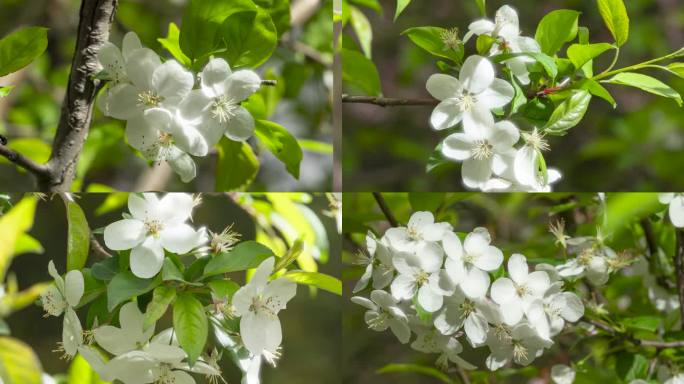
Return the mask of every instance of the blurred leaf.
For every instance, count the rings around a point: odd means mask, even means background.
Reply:
[[[607,194],[607,207],[606,209],[607,221],[605,233],[610,234],[626,228],[627,225],[632,221],[653,213],[660,208],[657,193],[625,193],[621,194]]]
[[[670,71],[674,73],[678,76],[682,78],[684,78],[684,63],[672,63],[667,66],[667,67]]]
[[[475,0],[479,11],[480,11],[480,15],[483,17],[486,17],[486,0]]]
[[[246,241],[238,244],[231,250],[221,254],[211,259],[205,267],[204,272],[204,276],[211,276],[219,274],[238,271],[242,271],[258,267],[262,262],[273,255],[272,250],[265,246],[255,241]]]
[[[0,86],[0,98],[7,97],[14,88],[14,86]]]
[[[572,44],[567,50],[567,56],[572,62],[576,69],[580,69],[585,64],[614,47],[610,44],[606,43],[598,43],[596,44]]]
[[[297,239],[294,243],[288,250],[286,254],[281,257],[277,262],[274,267],[274,271],[279,271],[286,268],[294,262],[295,262],[303,250],[304,243],[302,239]]]
[[[367,58],[371,59],[372,48],[371,44],[373,35],[370,23],[367,17],[357,7],[351,6],[351,12],[350,19],[352,27],[358,37],[362,50]]]
[[[586,90],[578,90],[556,108],[552,114],[547,124],[541,131],[556,135],[562,135],[566,134],[568,130],[579,124],[586,112],[592,95]]]
[[[406,7],[410,4],[411,0],[397,0],[397,5],[394,18],[394,21],[396,21],[400,14],[404,11]]]
[[[651,332],[656,332],[662,322],[659,317],[651,316],[641,316],[637,317],[633,317],[622,319],[621,324],[629,328],[639,330],[643,330]]]
[[[14,251],[16,245],[22,235],[32,227],[37,202],[35,198],[31,197],[25,197],[8,212],[0,217],[0,244],[3,244],[0,248],[0,281],[4,281],[4,277],[13,257],[15,256]]]
[[[173,305],[173,326],[180,345],[187,354],[190,366],[192,366],[202,353],[206,344],[208,335],[208,320],[202,303],[189,292],[180,292]]]
[[[37,356],[32,349],[21,341],[10,337],[0,337],[0,378],[4,384],[41,384],[41,376],[42,368]]]
[[[108,300],[107,307],[111,311],[119,304],[132,298],[141,295],[150,291],[160,284],[162,279],[160,274],[153,278],[145,279],[137,277],[130,271],[124,271],[116,274],[107,286],[107,296]]]
[[[419,47],[431,54],[436,56],[450,59],[455,62],[460,63],[462,60],[464,54],[463,45],[459,43],[458,50],[451,49],[444,44],[443,35],[448,32],[446,29],[437,27],[425,26],[427,27],[416,27],[407,29],[400,34],[408,36],[411,41]]]
[[[44,251],[44,249],[39,241],[28,234],[24,233],[17,240],[15,244],[14,254],[19,255],[25,253],[31,253],[42,254]]]
[[[180,38],[180,31],[175,23],[171,22],[169,24],[167,36],[166,38],[157,38],[158,41],[178,62],[187,67],[192,67],[192,60],[185,55],[182,51],[180,47],[179,36]]]
[[[102,380],[99,375],[92,369],[90,365],[81,354],[77,354],[74,358],[69,367],[67,384],[105,384],[106,382]]]
[[[305,245],[304,250],[300,254],[297,261],[301,269],[310,272],[317,272],[317,265],[315,260],[319,255],[320,250],[317,243],[318,238],[316,230],[309,217],[302,208],[303,206],[292,200],[297,195],[278,193],[269,193],[267,196],[272,203],[275,212],[270,215],[274,226],[283,234],[290,246],[300,239],[304,241]]]
[[[290,0],[254,0],[254,3],[259,6],[266,9],[269,13],[274,24],[277,30],[277,35],[281,36],[290,29]]]
[[[535,39],[540,45],[542,52],[550,56],[554,56],[566,42],[572,41],[577,36],[579,12],[573,10],[560,9],[551,12],[545,15],[540,22],[536,30]]]
[[[629,18],[623,0],[597,0],[599,11],[607,27],[613,36],[618,47],[622,46],[628,39],[629,35]]]
[[[302,151],[297,140],[288,130],[277,123],[265,120],[256,120],[256,129],[255,133],[257,138],[281,161],[285,164],[287,171],[298,180],[300,171],[300,166],[303,155]]]
[[[679,106],[683,105],[682,97],[677,91],[655,78],[643,74],[630,72],[624,72],[616,75],[610,79],[602,81],[604,82],[614,84],[618,84],[638,88],[644,91],[668,98],[671,98],[675,100]]]
[[[164,286],[160,286],[154,289],[152,299],[147,306],[144,316],[144,323],[143,328],[148,329],[154,325],[164,314],[167,310],[168,306],[176,299],[176,288]]]
[[[326,274],[315,272],[291,271],[284,274],[283,277],[287,278],[300,284],[310,285],[330,292],[337,295],[342,295],[342,284],[340,280],[332,276]]]
[[[648,374],[648,360],[644,355],[623,352],[618,355],[616,366],[616,373],[627,382],[638,379],[645,379]]]
[[[350,0],[350,2],[358,5],[366,7],[375,11],[379,14],[383,13],[382,12],[382,8],[378,0]]]
[[[40,164],[47,162],[51,153],[51,146],[42,140],[35,138],[18,138],[9,140],[7,147],[20,153],[32,160]],[[7,159],[3,157],[0,158],[0,163],[10,163]]]
[[[8,316],[12,313],[23,309],[29,306],[34,305],[36,301],[40,296],[51,284],[49,283],[37,283],[28,288],[21,291],[8,293],[1,297],[0,298],[0,318]]]
[[[216,191],[235,191],[247,189],[257,175],[260,166],[259,162],[248,143],[244,142],[237,142],[224,137],[219,142],[216,172]]]
[[[108,281],[113,279],[118,272],[119,266],[118,256],[108,257],[104,260],[93,264],[91,269],[92,275],[95,278],[104,281]]]
[[[333,154],[333,147],[331,144],[319,141],[303,139],[298,139],[298,143],[302,149],[307,151],[312,152],[323,154]]]
[[[485,55],[489,53],[493,45],[498,40],[486,34],[482,34],[477,37],[476,42],[476,49],[479,55]]]
[[[8,74],[16,71],[26,66],[43,53],[47,47],[48,42],[47,37],[48,28],[38,27],[25,27],[14,32],[0,40],[0,76],[4,76]]]
[[[89,253],[90,245],[90,229],[84,213],[80,206],[75,202],[65,200],[68,224],[67,249],[67,271],[78,270],[84,267]]]
[[[379,374],[392,373],[414,373],[431,377],[439,380],[444,383],[451,384],[456,383],[450,379],[446,374],[433,367],[419,365],[413,364],[388,364],[375,372]]]
[[[342,73],[343,81],[359,89],[368,95],[377,96],[381,95],[381,89],[380,78],[375,64],[361,53],[352,49],[341,48],[341,54],[343,66]]]
[[[445,193],[412,193],[410,192],[408,196],[413,211],[423,211],[436,212],[439,207],[444,203],[446,195]]]
[[[218,280],[213,280],[207,283],[213,293],[219,298],[230,300],[234,294],[240,287],[238,284],[233,281],[224,279]]]
[[[245,12],[235,13],[227,18],[223,23],[218,33],[218,38],[226,48],[225,52],[218,53],[218,55],[225,58],[230,64],[231,68],[242,67],[257,67],[264,63],[272,54],[276,47],[278,38],[276,28],[268,12],[259,8],[256,13],[250,12]]]

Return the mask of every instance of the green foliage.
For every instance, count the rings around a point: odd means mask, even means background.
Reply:
[[[411,0],[397,0],[397,4],[395,13],[394,18],[395,22],[399,16],[406,8],[409,4],[410,4]]]
[[[623,0],[597,0],[599,11],[607,27],[611,33],[618,47],[622,46],[628,39],[629,35],[629,18]]]
[[[255,178],[259,170],[260,165],[258,160],[249,144],[245,142],[237,142],[223,137],[219,143],[216,173],[216,191],[236,191],[245,190],[252,182]]]
[[[272,54],[277,44],[277,33],[276,28],[268,12],[262,9],[258,9],[256,13],[252,12],[243,12],[235,13],[225,19],[218,33],[219,38],[226,50],[217,55],[225,58],[233,67],[257,67],[264,63]]]
[[[582,68],[584,65],[613,47],[611,44],[605,43],[598,43],[596,44],[573,44],[568,48],[567,53],[568,58],[572,61],[573,65],[578,69]]]
[[[599,83],[591,79],[586,79],[578,83],[578,88],[587,90],[593,95],[599,97],[603,99],[609,103],[615,108],[617,107],[617,103],[607,89],[605,88]]]
[[[378,96],[382,93],[381,88],[379,75],[375,64],[361,53],[351,49],[341,48],[342,66],[342,74],[343,80],[348,84],[353,86],[368,95],[374,96]]]
[[[0,76],[4,76],[8,74],[16,71],[28,65],[45,51],[48,43],[47,38],[47,28],[39,27],[25,27],[14,32],[0,40]]]
[[[370,23],[368,19],[361,10],[354,6],[350,6],[350,22],[359,40],[362,50],[366,57],[371,58],[372,50],[371,44],[372,42],[372,31]]]
[[[475,0],[479,11],[482,17],[486,17],[486,0]]]
[[[289,279],[298,283],[313,286],[341,296],[342,294],[342,284],[340,280],[329,275],[316,272],[291,271],[284,274],[283,277]]]
[[[22,342],[16,339],[8,337],[0,337],[0,378],[4,384],[40,384],[42,368],[37,356],[31,348]]]
[[[84,213],[80,206],[76,202],[65,200],[68,224],[67,249],[67,271],[80,269],[84,267],[90,250],[90,228]]]
[[[164,314],[171,303],[173,303],[176,298],[176,288],[165,286],[159,286],[154,289],[152,299],[147,306],[144,319],[144,329],[147,329],[155,324]]]
[[[642,330],[650,332],[655,333],[662,323],[661,317],[653,316],[640,316],[636,317],[631,317],[622,319],[621,324],[629,329],[636,330]]]
[[[180,35],[180,31],[175,23],[171,22],[173,23],[169,23],[168,32],[166,38],[157,38],[158,41],[178,62],[187,67],[192,67],[192,60],[184,54],[181,49],[179,39]]]
[[[408,197],[412,208],[415,211],[426,211],[435,212],[445,203],[446,194],[434,193],[435,194],[415,193],[409,193]]]
[[[401,33],[407,36],[416,45],[434,56],[446,58],[458,63],[462,62],[464,54],[463,44],[459,44],[455,49],[446,46],[442,36],[448,32],[445,28],[425,26],[427,27],[415,27],[407,29]]]
[[[262,262],[269,257],[273,256],[272,250],[265,246],[254,241],[246,241],[240,243],[231,250],[221,254],[211,259],[204,268],[204,276],[211,276],[224,273],[239,271],[256,268]]]
[[[100,377],[91,367],[87,361],[79,354],[77,354],[69,366],[67,384],[107,384]]]
[[[493,57],[492,60],[495,62],[503,62],[512,58],[522,56],[528,56],[536,60],[544,69],[551,79],[555,78],[558,74],[558,68],[554,59],[547,55],[543,53],[533,52],[525,52],[521,53],[514,53],[500,54]]]
[[[8,96],[14,87],[15,86],[0,86],[0,98],[2,98]]]
[[[537,27],[535,38],[540,45],[542,52],[550,56],[554,56],[566,42],[572,41],[577,36],[578,30],[578,20],[580,13],[576,11],[562,9],[553,11],[544,16]]]
[[[548,123],[544,126],[543,131],[555,135],[565,135],[569,129],[577,125],[583,118],[589,105],[591,98],[591,94],[587,91],[583,90],[579,90],[574,92],[571,96],[561,103],[554,111],[550,117]]]
[[[130,271],[121,271],[114,276],[107,286],[107,308],[111,311],[118,305],[132,298],[148,292],[152,290],[160,284],[161,280],[161,275],[158,275],[154,278],[144,279],[137,277]]]
[[[14,250],[17,243],[24,233],[30,229],[33,225],[35,211],[37,202],[35,198],[28,197],[23,199],[8,212],[0,217],[0,242],[3,246],[0,249],[0,282],[4,280],[5,274],[14,256]]]
[[[35,138],[18,138],[10,141],[7,145],[7,147],[16,151],[22,154],[28,158],[40,164],[47,162],[51,153],[51,146],[41,139]],[[10,163],[7,159],[3,157],[0,158],[0,163]]]
[[[633,87],[664,97],[674,99],[680,107],[684,104],[681,96],[678,92],[659,80],[650,76],[638,73],[630,72],[622,72],[603,82],[622,85]]]
[[[645,379],[648,374],[648,369],[649,361],[644,355],[623,352],[618,355],[616,366],[616,372],[621,378],[627,382],[638,379]]]
[[[449,378],[449,376],[437,369],[432,367],[414,364],[388,364],[375,372],[379,374],[396,373],[412,373],[426,376],[434,378],[446,384],[454,384],[455,382]]]
[[[628,222],[636,217],[643,217],[654,212],[660,205],[658,201],[658,195],[655,193],[631,193],[627,194],[622,194],[608,195],[609,198],[606,210],[606,215],[608,219],[606,225],[605,232],[609,234],[620,230],[624,230]]]
[[[256,129],[255,133],[257,138],[281,161],[285,164],[287,170],[294,178],[299,178],[300,166],[303,156],[302,150],[296,138],[284,127],[276,123],[265,120],[256,120]]]
[[[178,293],[176,300],[173,304],[173,321],[174,329],[180,345],[187,354],[191,367],[202,353],[208,337],[208,320],[202,303],[190,293],[186,292]]]

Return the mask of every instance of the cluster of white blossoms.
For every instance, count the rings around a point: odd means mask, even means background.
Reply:
[[[543,135],[536,129],[529,131],[522,131],[510,120],[496,121],[494,114],[499,112],[514,99],[515,90],[509,82],[496,77],[496,68],[487,57],[475,55],[468,57],[462,65],[458,79],[445,74],[434,74],[428,80],[426,86],[428,92],[440,102],[434,110],[430,119],[431,126],[437,130],[450,129],[461,123],[463,131],[449,135],[441,144],[442,153],[445,157],[462,163],[461,174],[465,187],[487,191],[512,191],[547,192],[551,190],[551,185],[562,177],[558,170],[546,168],[541,152],[550,149]],[[515,10],[509,6],[503,6],[497,11],[495,21],[481,20],[472,23],[465,37],[466,42],[472,35],[489,35],[493,40],[490,56],[505,53],[540,52],[540,47],[534,39],[520,36],[518,16]],[[527,65],[535,60],[525,56],[516,56],[503,62],[523,85],[530,83]]]
[[[248,70],[233,71],[224,59],[212,58],[197,77],[175,60],[163,61],[153,50],[143,47],[137,35],[131,31],[124,36],[121,49],[109,42],[105,43],[97,55],[103,68],[102,76],[110,81],[108,87],[99,98],[98,105],[105,115],[127,121],[126,132],[128,143],[143,154],[146,159],[155,162],[167,162],[185,183],[196,177],[196,165],[191,156],[202,157],[207,155],[223,136],[236,141],[243,141],[252,136],[255,126],[253,116],[239,104],[261,87],[261,79],[255,72]]]
[[[552,338],[563,330],[566,321],[574,322],[584,315],[584,306],[576,294],[561,290],[564,284],[552,266],[541,264],[531,272],[524,255],[514,254],[506,262],[508,277],[500,277],[491,283],[491,274],[499,270],[504,261],[503,252],[491,244],[490,233],[484,228],[476,228],[461,241],[449,223],[435,223],[433,215],[428,212],[415,212],[406,227],[391,228],[379,239],[369,233],[366,238],[368,255],[364,261],[367,266],[366,271],[354,289],[355,294],[371,284],[370,298],[355,296],[350,300],[367,308],[365,319],[370,329],[380,332],[390,328],[401,343],[408,343],[415,334],[411,347],[421,352],[439,354],[436,364],[445,371],[451,362],[469,370],[476,367],[459,357],[463,349],[460,338],[464,337],[473,348],[488,347],[490,352],[485,365],[493,371],[511,362],[527,366],[553,344]]]

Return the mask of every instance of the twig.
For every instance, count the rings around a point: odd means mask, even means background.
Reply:
[[[655,257],[657,254],[657,247],[651,224],[648,218],[644,218],[640,220],[640,224],[644,232],[645,237],[650,257]]]
[[[342,95],[342,103],[354,103],[371,104],[383,107],[396,106],[436,106],[441,101],[434,99],[411,99],[389,98],[381,97],[359,96]]]
[[[649,270],[656,278],[656,282],[662,287],[666,289],[674,289],[675,287],[671,280],[667,279],[658,272],[662,269],[659,268],[660,260],[658,257],[658,249],[657,242],[655,238],[650,220],[646,218],[640,220],[640,224],[643,230],[647,245],[649,262]]]
[[[261,80],[261,85],[264,86],[276,86],[277,84],[277,80],[270,80],[266,79],[268,80]]]
[[[460,377],[463,384],[469,384],[471,383],[470,380],[468,373],[462,367],[458,366],[457,369],[457,371]]]
[[[377,192],[373,192],[373,195],[383,213],[392,227],[397,227],[399,226],[398,222],[386,203],[384,199],[381,194],[382,193]]]
[[[654,347],[658,349],[684,347],[684,340],[670,341],[648,340],[644,340],[635,338],[631,335],[625,332],[621,332],[603,323],[584,317],[581,320],[598,328],[613,336],[624,339],[637,346]]]
[[[49,168],[45,165],[39,164],[28,158],[18,152],[7,147],[3,144],[0,144],[0,155],[4,157],[11,162],[23,168],[31,173],[39,179],[50,178],[50,172]]]
[[[684,231],[677,229],[675,231],[676,235],[675,260],[674,259],[675,264],[676,274],[677,288],[680,304],[680,322],[684,328]]]
[[[104,258],[112,257],[112,255],[108,252],[105,249],[99,242],[93,234],[91,232],[90,239],[90,249],[91,255],[95,255]]]

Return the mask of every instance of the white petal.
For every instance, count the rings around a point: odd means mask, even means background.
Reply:
[[[166,98],[181,98],[187,95],[193,87],[194,81],[192,73],[186,70],[175,60],[169,60],[164,63],[155,70],[152,77],[152,89],[156,90],[158,94]]]
[[[496,15],[497,25],[500,29],[499,34],[502,36],[517,36],[519,33],[519,21],[517,13],[513,8],[507,5],[504,5],[497,10]]]
[[[492,33],[495,27],[494,23],[489,20],[485,19],[480,19],[482,20],[477,20],[471,23],[468,27],[468,29],[477,35],[488,34]]]
[[[459,80],[451,76],[444,74],[433,74],[427,81],[426,88],[433,97],[439,100],[443,100],[454,97],[461,93],[462,86]]]
[[[463,118],[463,129],[466,134],[476,137],[486,131],[491,129],[495,123],[491,111],[480,104],[475,104],[471,109],[463,113],[462,120]]]
[[[195,201],[191,194],[183,193],[167,193],[163,198],[159,200],[159,210],[160,214],[159,219],[163,221],[166,224],[180,224],[185,222],[192,217],[192,211],[195,206]]]
[[[576,294],[569,292],[564,292],[563,295],[565,299],[565,306],[563,306],[561,312],[561,316],[566,320],[572,322],[579,320],[584,314],[584,307],[582,302]]]
[[[48,264],[48,272],[51,277],[55,280],[55,284],[60,293],[60,295],[64,295],[65,287],[64,279],[62,277],[57,271],[53,260],[50,260]]]
[[[490,141],[495,148],[497,153],[505,152],[507,150],[519,141],[520,135],[518,128],[510,121],[505,120],[496,123],[494,127],[493,134]]]
[[[378,307],[377,305],[367,298],[359,296],[355,296],[350,299],[353,303],[354,303],[362,306],[372,311],[377,311]]]
[[[501,315],[503,320],[507,325],[512,326],[518,324],[521,320],[524,314],[523,307],[519,301],[515,299],[511,301],[502,305],[501,310]]]
[[[543,271],[534,271],[527,276],[527,281],[526,286],[532,291],[532,295],[538,297],[542,297],[550,285],[550,280],[547,273]]]
[[[470,268],[467,272],[465,279],[460,285],[461,288],[467,297],[474,299],[479,299],[485,296],[488,289],[489,289],[490,279],[489,275],[485,272],[477,268]]]
[[[463,119],[463,114],[453,99],[448,99],[439,103],[433,111],[430,118],[431,127],[436,130],[442,130],[453,127]]]
[[[443,259],[443,250],[438,244],[431,242],[423,242],[416,248],[416,253],[420,261],[421,269],[427,272],[434,272],[439,270],[442,265]]]
[[[466,254],[473,255],[479,255],[485,252],[491,241],[491,236],[486,228],[481,227],[477,227],[470,233],[466,237],[464,243],[464,249]]]
[[[477,345],[483,343],[486,339],[487,332],[489,328],[487,320],[481,315],[477,313],[473,313],[465,319],[464,325],[464,329],[468,338],[473,345]]]
[[[514,298],[516,293],[515,288],[513,282],[508,278],[503,277],[498,279],[492,283],[491,288],[490,294],[493,301],[501,305],[508,303]]]
[[[678,197],[673,198],[669,206],[669,216],[670,220],[674,226],[679,228],[684,227],[684,199],[680,196],[676,196]]]
[[[450,231],[444,235],[442,242],[443,248],[448,258],[456,260],[461,260],[463,256],[463,247],[460,240],[456,234]]]
[[[112,250],[125,250],[130,249],[140,244],[144,240],[146,235],[143,222],[135,219],[125,219],[113,223],[107,226],[104,231],[104,240],[107,247]]]
[[[509,104],[515,94],[515,91],[511,84],[506,81],[499,79],[494,79],[490,87],[487,88],[477,96],[478,100],[478,104],[482,104],[486,108],[491,110],[491,109],[503,107]]]
[[[463,261],[460,259],[447,258],[445,264],[445,269],[454,283],[459,284],[466,278],[467,274]]]
[[[481,160],[473,159],[468,159],[463,162],[461,171],[463,182],[468,188],[478,188],[489,180],[492,174],[491,159],[485,159]]]
[[[514,164],[515,177],[520,184],[533,187],[537,185],[537,151],[531,147],[526,145],[519,149],[515,157]]]
[[[202,89],[209,97],[214,97],[225,94],[225,81],[232,73],[228,63],[224,59],[218,58],[212,58],[204,68],[200,74]]]
[[[131,52],[126,62],[126,69],[128,76],[136,87],[142,90],[152,90],[152,80],[155,70],[162,65],[159,56],[153,51],[147,48],[140,48]]]
[[[134,275],[141,278],[150,278],[156,275],[161,269],[164,256],[164,252],[160,243],[160,242],[152,237],[148,237],[143,243],[132,249],[130,256],[130,268]]]
[[[167,159],[169,165],[179,176],[182,182],[186,183],[192,181],[196,176],[197,171],[196,169],[196,165],[194,161],[190,156],[185,153],[181,151],[176,147],[172,147],[169,152]]]
[[[279,278],[270,282],[263,291],[263,297],[267,300],[268,304],[267,305],[272,313],[277,313],[281,310],[285,309],[287,302],[291,300],[296,294],[297,284],[293,281],[286,278]]]
[[[65,297],[67,302],[70,306],[75,307],[79,304],[84,292],[84,278],[82,273],[78,270],[72,270],[67,273],[65,277]]]
[[[529,268],[525,256],[518,254],[513,254],[508,261],[508,272],[514,282],[521,284],[525,282],[529,272]]]
[[[499,268],[503,260],[503,254],[501,250],[493,246],[487,246],[484,251],[474,259],[473,264],[480,269],[487,271],[493,271]]]
[[[108,352],[115,355],[119,355],[136,349],[137,340],[128,339],[122,330],[113,326],[107,325],[93,329],[93,332],[95,340],[99,346]]]
[[[495,77],[494,67],[488,59],[484,57],[476,55],[472,55],[467,58],[462,66],[459,79],[464,88],[474,94],[478,94],[490,87]]]
[[[142,113],[140,115],[128,120],[126,126],[126,137],[129,145],[142,152],[146,152],[146,149],[156,144],[160,133],[157,129],[156,125],[150,125]]]
[[[98,60],[108,74],[114,78],[114,81],[118,81],[123,80],[119,77],[125,76],[124,60],[120,50],[113,44],[109,42],[105,42],[97,53]]]
[[[124,59],[128,59],[135,50],[142,48],[141,42],[139,38],[135,32],[131,31],[125,34],[122,43],[122,49],[121,49]]]
[[[78,351],[88,363],[92,368],[100,377],[103,381],[113,381],[114,379],[109,373],[107,369],[106,364],[100,352],[96,350],[92,347],[86,346],[82,346],[78,348]]]
[[[173,380],[172,382],[175,384],[196,384],[196,382],[192,376],[186,372],[179,370],[174,370],[176,371],[172,371],[170,375]]]
[[[446,296],[454,294],[456,287],[456,282],[451,278],[449,274],[446,270],[443,269],[438,272],[432,274],[429,278],[428,283],[430,287],[433,291],[442,295]]]
[[[391,282],[394,276],[394,272],[393,267],[388,267],[384,265],[379,265],[373,270],[372,274],[373,282],[372,284],[374,289],[383,289],[388,286]]]
[[[211,111],[210,111],[212,100],[200,90],[193,90],[187,94],[179,105],[178,108],[182,117],[189,120],[195,120],[204,117],[211,120]]]
[[[418,302],[423,309],[428,312],[434,312],[438,310],[442,307],[443,301],[443,296],[433,291],[428,285],[429,284],[424,284],[418,291],[418,296],[417,298]]]
[[[282,333],[280,321],[276,316],[271,316],[264,314],[262,315],[258,314],[253,316],[251,312],[242,317],[240,324],[240,334],[247,349],[254,354],[262,354],[264,350],[271,352],[275,352],[282,340]]]
[[[170,118],[168,124],[162,129],[173,136],[174,144],[183,151],[195,156],[206,156],[209,150],[209,146],[204,136],[199,131],[196,126],[179,116],[174,117]],[[159,111],[164,111],[160,108],[153,108],[145,112],[146,121],[150,121],[150,119],[156,119],[155,115],[159,115]]]
[[[412,298],[415,294],[417,289],[414,278],[412,276],[402,275],[398,275],[394,280],[391,285],[391,292],[393,297],[398,300],[407,300]]]
[[[71,356],[75,355],[79,346],[83,345],[82,327],[79,318],[73,309],[67,307],[65,314],[63,325],[62,341],[65,353]]]
[[[266,285],[270,276],[274,271],[273,271],[275,264],[275,257],[269,257],[260,264],[257,268],[253,274],[249,284],[258,287],[262,287]]]
[[[150,343],[144,348],[144,352],[158,361],[173,364],[177,364],[181,362],[187,355],[184,350],[177,346],[158,343]]]
[[[419,230],[423,226],[434,223],[434,215],[430,212],[424,211],[420,211],[412,214],[407,225],[409,228],[413,228]]]
[[[442,152],[444,156],[455,160],[462,161],[472,157],[473,142],[472,137],[464,133],[454,133],[445,138],[442,144]]]
[[[150,383],[155,380],[152,370],[158,363],[150,356],[146,353],[141,351],[132,351],[114,358],[107,363],[106,368],[109,372],[111,376],[125,383],[134,383],[138,384],[145,383]]]
[[[669,204],[675,196],[675,193],[660,193],[658,196],[660,203],[665,204]]]
[[[542,300],[534,300],[529,306],[526,313],[527,318],[530,323],[534,328],[541,339],[550,340],[550,328],[544,308]]]
[[[172,226],[164,228],[160,235],[161,246],[172,253],[181,254],[189,253],[195,247],[197,235],[196,231],[190,226],[186,224],[177,224]]]
[[[238,107],[235,112],[236,114],[228,120],[225,132],[225,136],[230,139],[236,141],[245,141],[253,135],[255,130],[255,123],[253,118],[249,111],[242,107]]]
[[[366,288],[373,274],[373,268],[372,264],[369,264],[366,268],[363,274],[359,279],[353,289],[353,293],[356,293]]]
[[[108,116],[118,119],[125,120],[130,119],[140,114],[142,111],[138,104],[138,98],[139,90],[135,87],[129,84],[120,84],[106,90],[108,93],[104,113]]]
[[[407,322],[393,318],[389,320],[389,324],[390,328],[395,335],[402,344],[406,344],[409,341],[411,334],[409,326]]]
[[[557,364],[552,367],[551,372],[551,377],[554,383],[559,384],[572,384],[575,379],[575,371],[571,368],[565,365]],[[633,381],[630,383],[632,384],[635,382]]]
[[[226,91],[226,95],[230,97],[235,102],[241,102],[257,91],[261,85],[261,80],[257,74],[250,70],[241,70],[235,72],[228,77],[225,85]]]

